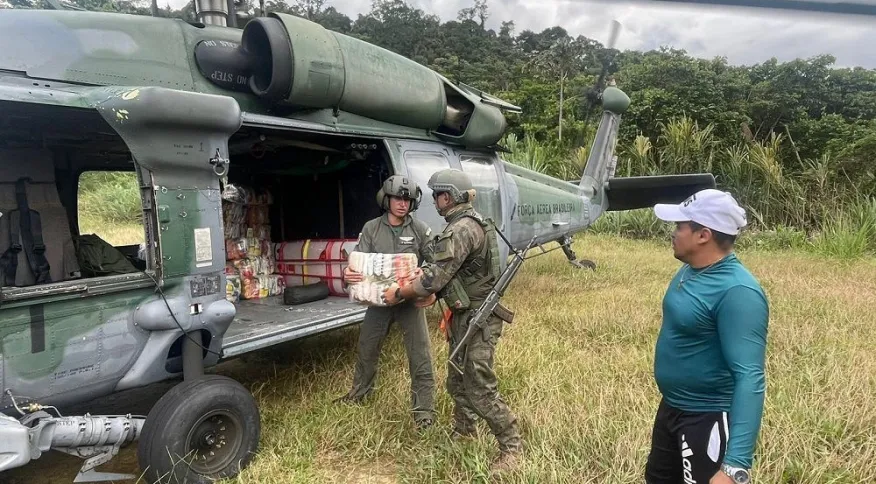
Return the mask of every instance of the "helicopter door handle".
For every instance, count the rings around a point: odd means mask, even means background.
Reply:
[[[209,159],[209,164],[213,166],[213,170],[216,175],[220,177],[224,177],[228,171],[228,166],[229,160],[222,157],[218,148],[217,147],[215,157]]]

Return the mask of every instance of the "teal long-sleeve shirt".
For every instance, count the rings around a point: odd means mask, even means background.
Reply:
[[[750,469],[761,424],[765,394],[765,358],[769,313],[767,298],[759,283],[732,253],[712,266],[696,270],[684,264],[671,281],[663,300],[663,322],[656,345],[654,369],[655,380],[667,404],[680,410],[691,412],[728,412],[729,439],[724,462],[730,465]]]

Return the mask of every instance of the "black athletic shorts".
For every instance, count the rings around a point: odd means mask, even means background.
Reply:
[[[710,479],[719,471],[726,452],[729,425],[726,412],[698,413],[687,412],[671,407],[661,400],[657,411],[652,434],[652,444],[645,471],[645,480],[647,484],[708,484]]]

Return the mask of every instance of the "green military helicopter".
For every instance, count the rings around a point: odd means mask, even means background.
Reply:
[[[259,411],[250,392],[226,376],[204,375],[205,368],[252,351],[361,322],[365,309],[338,292],[326,294],[324,288],[338,279],[343,258],[324,255],[355,238],[363,224],[380,213],[373,194],[389,174],[406,174],[424,188],[431,173],[450,166],[470,174],[476,185],[478,211],[493,218],[516,251],[535,238],[538,244],[557,243],[573,263],[582,266],[571,249],[572,238],[607,211],[648,207],[659,202],[678,202],[699,189],[716,185],[712,174],[613,178],[618,124],[631,99],[614,85],[601,91],[602,119],[581,182],[567,183],[502,161],[499,142],[507,126],[503,112],[519,108],[469,86],[452,82],[421,64],[289,14],[270,14],[251,19],[242,30],[228,25],[228,5],[207,0],[199,3],[200,22],[95,12],[0,9],[0,255],[0,392],[0,472],[22,466],[52,449],[85,459],[75,483],[134,478],[95,470],[137,439],[139,464],[150,482],[172,476],[184,483],[236,475],[251,460],[260,436]],[[80,231],[77,197],[81,174],[93,171],[135,172],[139,183],[145,244],[113,247]],[[166,393],[146,415],[65,415],[58,409],[182,375],[184,380]],[[269,288],[277,272],[234,265],[235,242],[275,254],[292,247],[287,267],[322,263],[321,285],[292,269],[283,278],[293,300]],[[231,298],[226,290],[233,277],[261,283],[253,297]],[[445,224],[428,202],[416,214],[438,233]],[[238,206],[268,208],[246,212],[243,221],[230,215]],[[329,241],[319,256],[311,256],[306,246]]]

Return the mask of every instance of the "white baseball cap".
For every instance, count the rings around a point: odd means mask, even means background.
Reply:
[[[706,189],[698,192],[679,204],[656,204],[654,208],[655,214],[659,219],[669,222],[677,222],[692,221],[716,231],[730,235],[737,235],[742,228],[747,224],[745,211],[736,201],[730,193],[713,189]]]

